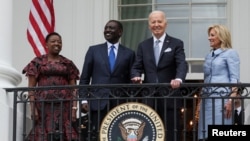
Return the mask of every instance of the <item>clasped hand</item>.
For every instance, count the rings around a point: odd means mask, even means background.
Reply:
[[[232,104],[231,106],[232,102],[233,101],[227,100],[229,101],[225,104],[224,108],[225,110],[224,115],[225,113],[225,118],[229,119],[230,117],[231,119],[232,113]]]

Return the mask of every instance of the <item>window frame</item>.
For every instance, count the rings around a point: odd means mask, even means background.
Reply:
[[[193,25],[192,27],[192,22],[196,20],[205,20],[203,21],[210,20],[225,20],[225,23],[230,29],[231,25],[231,0],[227,0],[218,2],[192,2],[192,0],[189,0],[188,2],[169,4],[171,3],[156,3],[156,0],[152,0],[151,3],[141,4],[134,4],[128,5],[130,4],[122,5],[120,2],[123,0],[111,0],[112,2],[111,7],[112,5],[113,9],[111,9],[111,15],[113,18],[118,20],[122,22],[142,21],[147,21],[148,19],[147,17],[143,18],[131,19],[121,19],[121,7],[144,6],[151,6],[152,10],[157,10],[157,7],[162,5],[167,6],[184,5],[188,5],[189,7],[189,12],[190,12],[188,17],[172,17],[167,15],[167,17],[168,21],[175,20],[188,20],[188,49],[189,47],[186,57],[187,62],[188,60],[189,66],[189,73],[192,73],[192,66],[194,65],[196,66],[200,64],[201,66],[203,65],[205,54],[204,57],[193,57],[191,48],[192,49],[193,48],[192,43],[193,45],[192,38],[192,32]],[[209,5],[213,5],[224,6],[225,8],[225,16],[223,17],[192,17],[192,10],[193,6],[198,6],[201,5],[205,5],[205,6]],[[201,78],[201,74],[199,77],[194,77],[197,78]],[[175,35],[169,34],[171,35],[175,37]],[[197,74],[197,71],[193,73]],[[122,37],[121,41],[124,38]],[[126,45],[126,41],[124,44]],[[203,72],[198,73],[199,74]]]

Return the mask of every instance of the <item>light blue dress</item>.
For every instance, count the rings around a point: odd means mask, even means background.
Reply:
[[[220,48],[214,51],[214,56],[212,56],[212,52],[210,53],[206,56],[203,68],[204,70],[204,83],[237,83],[239,82],[240,74],[240,61],[239,56],[236,50],[232,49],[222,49]],[[215,98],[214,100],[210,99],[202,99],[200,105],[199,119],[198,126],[198,139],[208,138],[208,125],[220,125],[224,124],[225,125],[232,124],[232,118],[229,119],[223,118],[224,113],[223,112],[224,108],[222,99],[217,99]],[[209,87],[211,88],[204,88],[202,92],[202,96],[209,97],[218,97],[225,96],[227,97],[230,93],[231,90],[228,88]],[[228,99],[224,99],[224,105],[225,105]]]

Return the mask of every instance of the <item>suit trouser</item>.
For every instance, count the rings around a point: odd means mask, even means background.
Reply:
[[[106,115],[107,113],[107,107],[105,107],[105,108],[99,111],[90,111],[90,114],[91,116],[89,120],[90,124],[90,130],[92,133],[91,135],[96,138],[98,138],[99,134],[99,129],[102,121]]]
[[[168,107],[164,105],[165,101],[166,103],[166,100],[156,100],[156,101],[152,99],[146,99],[141,102],[155,109],[161,118],[163,122],[165,127],[165,131],[166,141],[180,141],[181,139],[182,132],[181,125],[181,114],[180,101],[177,100],[178,104],[178,107],[176,104],[176,108],[172,107],[172,106],[168,108]],[[173,99],[169,99],[167,102],[173,101]]]
[[[164,109],[167,111],[160,110],[165,108],[158,108],[159,110],[159,112],[158,112],[160,116],[163,121],[165,128],[166,132],[165,130],[166,141],[180,141],[182,133],[180,121],[181,121],[181,115],[179,111],[179,108],[178,110],[170,109]]]

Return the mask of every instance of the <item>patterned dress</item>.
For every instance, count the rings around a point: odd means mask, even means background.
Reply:
[[[72,107],[73,102],[68,101],[74,99],[72,94],[72,90],[68,89],[47,89],[45,90],[37,90],[34,95],[35,101],[35,107],[38,111],[39,116],[39,120],[32,122],[32,129],[29,134],[26,140],[31,141],[50,141],[51,136],[54,132],[54,138],[59,138],[60,141],[73,141],[78,139],[77,129],[73,128],[70,121],[72,113]],[[70,80],[74,79],[77,80],[79,79],[79,71],[75,65],[72,61],[60,55],[60,62],[52,62],[48,61],[47,55],[43,55],[40,57],[35,57],[23,70],[23,74],[26,74],[26,76],[34,76],[37,80],[37,86],[54,86],[69,85]],[[55,100],[60,101],[55,103]],[[56,135],[56,132],[60,134]]]

